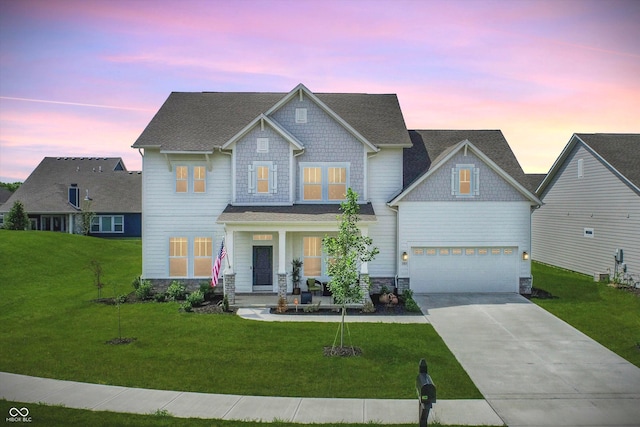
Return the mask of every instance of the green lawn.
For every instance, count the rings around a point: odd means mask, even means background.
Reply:
[[[467,375],[430,325],[350,324],[354,344],[362,348],[364,355],[356,358],[330,358],[322,356],[322,347],[333,342],[337,325],[321,323],[272,323],[249,321],[230,315],[210,315],[179,312],[177,303],[147,303],[121,305],[122,336],[138,338],[134,343],[127,345],[110,345],[105,342],[118,336],[116,307],[92,302],[98,296],[88,264],[93,258],[101,262],[107,287],[103,291],[103,297],[132,291],[131,282],[140,272],[141,245],[139,240],[107,240],[59,233],[37,232],[16,232],[0,230],[0,323],[0,371],[95,383],[199,392],[314,397],[415,398],[414,382],[420,358],[426,358],[440,399],[482,398]]]
[[[605,284],[594,282],[592,277],[533,262],[534,287],[550,292],[556,298],[550,299],[531,299],[535,303],[557,316],[640,368],[640,301],[639,297],[623,290],[610,287]]]

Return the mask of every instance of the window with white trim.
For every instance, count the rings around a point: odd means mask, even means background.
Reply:
[[[206,193],[206,166],[196,166],[190,167],[185,165],[175,166],[175,189],[176,193],[187,193],[191,191],[194,193]]]
[[[474,167],[474,165],[456,165],[456,167],[451,169],[451,187],[452,195],[459,196],[468,196],[470,197],[479,195],[479,169]]]
[[[344,201],[349,183],[349,163],[322,163],[320,164],[300,163],[301,184],[300,197],[302,201],[309,202],[329,202]]]
[[[248,165],[248,193],[253,194],[260,194],[264,195],[277,193],[277,165],[272,162],[254,162]]]
[[[124,215],[97,215],[92,218],[91,223],[91,233],[95,234],[102,233],[124,233]]]
[[[208,237],[196,237],[194,240],[194,262],[194,277],[210,277],[212,273],[212,239]]]
[[[321,275],[322,271],[322,237],[303,237],[303,274],[307,277],[316,277]]]
[[[188,166],[176,166],[175,170],[176,184],[176,193],[186,193],[188,190]]]
[[[187,243],[188,241],[186,237],[171,237],[169,240],[169,277],[187,277],[188,248]]]
[[[578,178],[583,178],[584,174],[584,159],[580,158],[582,159],[578,159],[577,164],[577,174]]]
[[[204,193],[206,189],[206,168],[203,166],[195,166],[193,169],[193,189],[194,193]]]

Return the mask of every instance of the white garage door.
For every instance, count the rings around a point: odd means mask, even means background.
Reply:
[[[511,247],[412,247],[410,254],[410,287],[415,293],[478,292],[518,292],[517,248]]]

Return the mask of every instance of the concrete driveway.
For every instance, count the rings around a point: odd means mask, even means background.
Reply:
[[[513,294],[431,294],[414,296],[427,318],[457,358],[489,403],[508,426],[640,426],[640,369],[615,354],[566,323],[519,295]]]

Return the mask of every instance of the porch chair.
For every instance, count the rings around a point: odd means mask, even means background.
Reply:
[[[307,281],[308,291],[312,292],[315,295],[316,292],[323,291],[323,287],[321,282],[314,278],[308,278]]]

